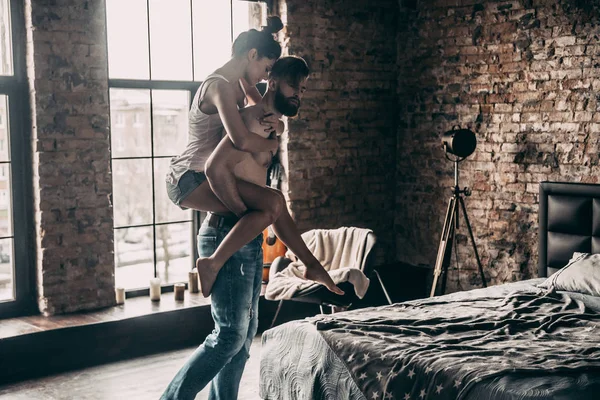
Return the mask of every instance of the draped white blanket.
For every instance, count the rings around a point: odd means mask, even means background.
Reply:
[[[336,284],[347,281],[352,282],[357,297],[363,298],[368,288],[370,281],[362,271],[364,266],[365,256],[371,249],[372,243],[367,244],[367,234],[373,231],[368,229],[349,227],[343,227],[336,229],[315,229],[301,235],[310,250],[328,272]],[[291,262],[284,270],[277,273],[267,284],[265,298],[269,300],[276,300],[291,299],[296,292],[319,284],[303,278],[306,268],[300,260]],[[298,260],[292,252],[288,251],[285,256],[293,260]]]

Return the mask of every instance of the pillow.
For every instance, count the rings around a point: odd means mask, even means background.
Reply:
[[[579,253],[575,253],[567,265],[546,279],[539,287],[561,291],[576,292],[600,297],[600,254]]]
[[[571,258],[568,263],[570,263],[574,261],[578,258],[582,256],[583,255],[587,255],[590,253],[574,252]]]

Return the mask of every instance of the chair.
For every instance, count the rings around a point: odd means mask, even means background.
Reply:
[[[352,283],[348,282],[341,282],[338,286],[344,291],[344,295],[338,295],[328,290],[325,286],[316,283],[302,290],[297,291],[291,299],[280,300],[270,327],[274,326],[284,301],[293,301],[307,303],[318,304],[322,313],[325,313],[324,306],[330,307],[333,314],[339,308],[344,309],[348,308],[359,299],[356,295]],[[376,237],[373,232],[369,230],[365,237],[365,241],[364,245],[366,250],[361,262],[357,264],[364,274],[373,281],[372,276],[374,275],[381,286],[388,303],[393,304],[378,271],[374,267],[374,253],[372,250],[377,242]],[[271,265],[269,273],[269,281],[272,281],[277,273],[284,270],[294,260],[284,257],[277,257]],[[325,264],[329,260],[318,260]],[[315,230],[307,232],[308,233],[315,231]]]

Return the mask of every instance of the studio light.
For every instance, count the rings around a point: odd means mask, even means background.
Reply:
[[[476,148],[476,138],[475,133],[468,129],[464,129],[459,126],[455,126],[452,130],[448,131],[443,134],[441,139],[446,158],[454,162],[454,186],[452,190],[452,196],[449,201],[437,255],[433,276],[433,280],[430,295],[431,297],[445,293],[448,270],[452,247],[456,245],[455,235],[459,224],[459,213],[462,211],[464,219],[473,248],[483,287],[487,287],[487,285],[470,223],[467,214],[467,212],[463,196],[471,196],[471,190],[467,187],[461,189],[459,186],[459,176],[458,163],[464,160],[474,152]],[[441,279],[441,287],[438,289],[438,280]],[[450,158],[449,154],[455,156]]]
[[[461,158],[466,158],[474,152],[476,148],[476,138],[475,133],[468,129],[464,129],[455,126],[452,130],[446,132],[441,136],[442,144],[446,152],[450,154],[455,155]]]

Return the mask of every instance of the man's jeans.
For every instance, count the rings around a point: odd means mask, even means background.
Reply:
[[[237,398],[240,381],[246,362],[249,357],[249,350],[258,326],[258,305],[261,287],[263,262],[262,247],[262,235],[259,235],[231,257],[221,269],[213,287],[211,297],[211,310],[215,325],[215,329],[195,351],[169,384],[161,399],[166,400],[175,399],[179,400],[192,399],[211,381],[209,400],[233,400]],[[210,228],[205,221],[199,231],[198,238],[198,248],[200,257],[211,256],[231,228]]]

